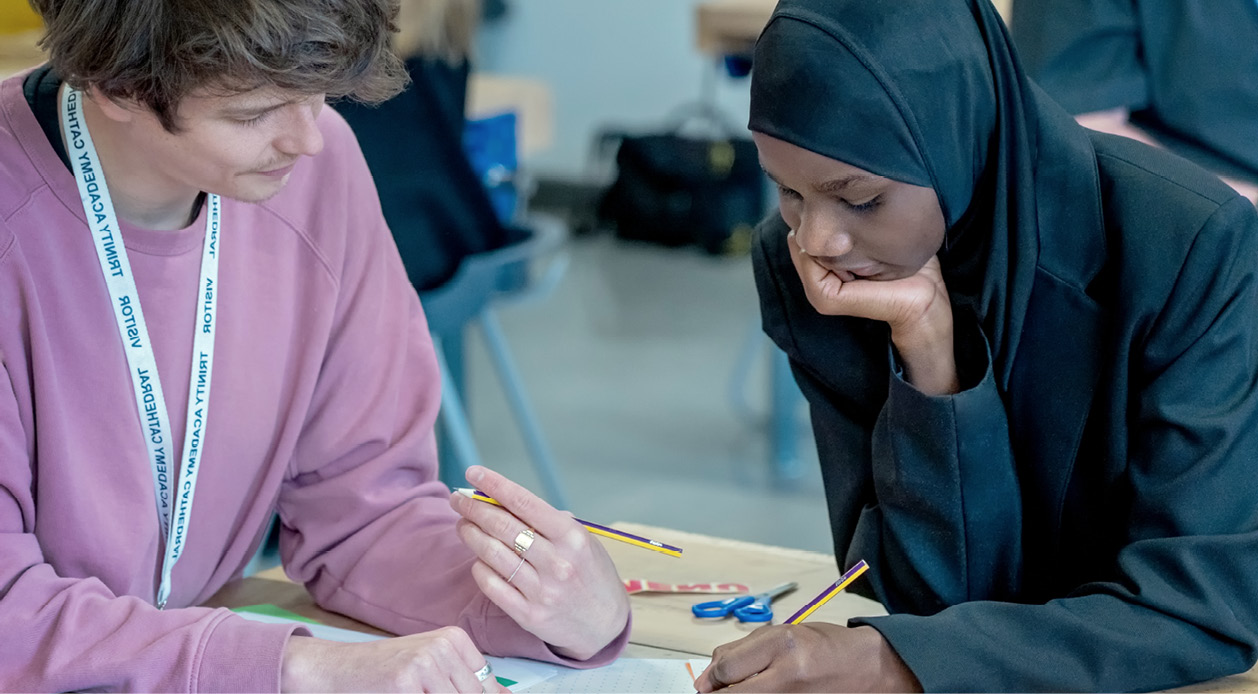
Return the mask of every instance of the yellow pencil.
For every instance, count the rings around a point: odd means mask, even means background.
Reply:
[[[643,548],[675,557],[680,557],[683,551],[681,548],[669,545],[595,523],[577,518],[576,521],[587,529],[591,533]],[[501,506],[503,505],[498,501],[478,490],[467,488],[456,488],[454,491],[475,500]]]
[[[785,621],[784,624],[798,624],[840,592],[867,570],[869,566],[864,560],[860,560],[857,564],[842,575],[838,581],[828,588]]]

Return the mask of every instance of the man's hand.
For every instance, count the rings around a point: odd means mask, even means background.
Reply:
[[[702,694],[715,691],[742,692],[803,692],[922,691],[917,679],[876,630],[871,627],[850,628],[825,623],[762,627],[743,639],[716,648],[711,663],[695,681],[696,689]]]
[[[491,675],[482,682],[475,675],[487,662],[465,632],[456,627],[446,627],[425,633],[362,643],[342,643],[301,636],[291,636],[283,657],[280,683],[282,692],[509,692]]]
[[[468,481],[503,505],[499,507],[454,493],[450,505],[463,517],[456,526],[459,536],[478,558],[471,571],[482,592],[518,624],[550,645],[556,653],[577,660],[586,660],[599,652],[625,629],[629,615],[629,599],[615,567],[602,544],[566,512],[556,510],[540,498],[497,473],[476,465],[467,471]],[[527,528],[534,536],[523,554],[514,551],[516,541]]]

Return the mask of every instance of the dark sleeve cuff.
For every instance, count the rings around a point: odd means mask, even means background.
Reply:
[[[956,395],[961,395],[978,387],[991,376],[991,361],[989,344],[976,319],[967,311],[954,306],[954,355],[961,391]],[[904,378],[903,367],[897,351],[889,341],[888,350],[892,379],[892,388],[896,387],[897,383],[916,391]]]

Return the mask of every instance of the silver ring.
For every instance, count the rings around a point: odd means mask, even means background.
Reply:
[[[516,553],[522,556],[530,548],[534,541],[535,537],[534,531],[530,528],[526,527],[514,538],[514,549]]]
[[[491,666],[487,661],[486,665],[474,673],[478,680],[483,682],[491,676],[493,671]]]
[[[510,584],[514,577],[525,563],[525,558],[521,557],[520,561],[510,575],[506,580],[507,583]]]

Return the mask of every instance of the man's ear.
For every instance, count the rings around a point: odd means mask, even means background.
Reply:
[[[104,95],[95,85],[86,88],[86,95],[108,119],[121,123],[128,123],[135,119],[143,107],[133,99],[125,98],[111,98]]]

